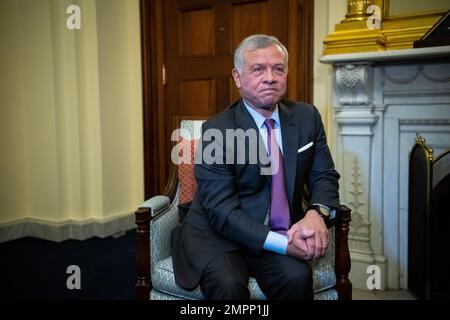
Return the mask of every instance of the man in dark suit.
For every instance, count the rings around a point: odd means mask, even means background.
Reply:
[[[286,90],[288,63],[288,51],[276,38],[265,35],[253,35],[243,40],[234,53],[235,67],[232,74],[241,95],[241,99],[202,125],[202,144],[197,149],[197,155],[201,156],[201,161],[195,165],[195,176],[198,188],[189,210],[180,227],[176,228],[172,234],[172,253],[176,283],[182,287],[193,290],[199,283],[206,299],[249,299],[248,278],[253,275],[263,292],[269,299],[313,299],[312,276],[308,261],[322,257],[329,244],[327,225],[339,204],[338,185],[339,174],[335,171],[320,115],[315,106],[282,100]],[[302,206],[305,183],[311,195],[311,206],[304,212]],[[231,132],[235,134],[236,139],[224,139]],[[249,142],[252,132],[256,132],[257,139]]]

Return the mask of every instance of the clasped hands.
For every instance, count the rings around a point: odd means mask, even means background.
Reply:
[[[330,242],[328,230],[321,216],[314,210],[308,210],[304,218],[293,225],[287,232],[288,242],[287,254],[296,258],[306,261],[311,261],[323,257],[325,254]]]

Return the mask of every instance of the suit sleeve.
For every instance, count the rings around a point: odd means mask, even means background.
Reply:
[[[314,157],[308,180],[308,188],[311,194],[311,203],[319,203],[330,207],[337,208],[339,207],[339,186],[338,181],[340,176],[335,169],[334,163],[327,143],[324,129],[320,114],[314,106],[315,124],[316,131],[315,134],[316,138],[315,143],[316,145]]]
[[[199,156],[198,151],[202,150],[201,161],[196,160],[195,171],[195,175],[198,187],[197,191],[203,206],[208,215],[209,223],[212,229],[227,238],[241,245],[252,252],[257,253],[262,249],[265,240],[269,231],[269,227],[254,220],[244,213],[241,208],[238,193],[236,187],[235,172],[233,164],[226,164],[226,157],[225,136],[220,136],[224,132],[210,127],[209,131],[205,126],[202,129],[202,140],[201,147],[197,149],[197,159]],[[212,135],[216,139],[209,141]]]

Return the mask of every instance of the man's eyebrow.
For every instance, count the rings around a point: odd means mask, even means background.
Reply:
[[[261,66],[267,65],[264,63],[253,63],[255,64],[251,64],[250,67]],[[273,66],[285,66],[285,64],[283,63],[277,63],[275,64],[271,65]]]

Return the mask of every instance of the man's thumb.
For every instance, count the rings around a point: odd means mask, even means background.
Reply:
[[[294,237],[295,233],[294,231],[288,230],[287,234],[286,234],[288,238],[288,243],[291,243]]]

